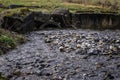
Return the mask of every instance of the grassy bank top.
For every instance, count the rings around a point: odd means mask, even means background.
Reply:
[[[107,2],[104,6],[104,2],[103,5],[99,5],[101,4],[94,1],[100,1],[98,0],[92,0],[90,1],[91,3],[88,2],[88,4],[80,3],[74,3],[70,2],[72,3],[68,2],[73,0],[64,0],[66,1],[62,0],[16,0],[18,1],[14,0],[0,0],[1,5],[10,6],[8,5],[14,4],[18,5],[33,6],[39,6],[39,8],[29,8],[30,10],[35,11],[51,12],[56,8],[60,8],[59,7],[63,8],[67,8],[72,12],[80,11],[83,12],[87,12],[102,13],[116,13],[120,14],[120,7],[118,6],[117,7],[117,9],[114,8],[115,4],[114,6],[114,0],[107,0],[111,2],[110,4],[112,5],[110,7],[108,3]],[[11,9],[7,10],[9,9],[0,9],[0,12],[8,11]],[[117,1],[117,5],[120,5],[118,4],[120,4],[120,0],[118,3]],[[82,0],[78,0],[80,1]]]

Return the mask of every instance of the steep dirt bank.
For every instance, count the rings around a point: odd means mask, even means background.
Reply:
[[[113,13],[114,14],[108,13],[96,14],[92,13],[94,14],[90,13],[77,13],[79,14],[75,14],[73,18],[73,21],[76,27],[81,28],[85,28],[100,29],[120,29],[119,25],[120,27],[120,20],[119,22],[120,16],[120,15],[115,14]]]
[[[5,16],[1,18],[1,27],[3,28],[17,32],[23,33],[30,32],[35,30],[39,30],[47,28],[72,28],[76,29],[78,28],[95,29],[120,29],[120,23],[119,18],[120,20],[120,14],[114,13],[98,13],[88,12],[84,12],[70,13],[68,9],[57,9],[52,13],[35,12],[32,12],[28,10],[23,9],[20,13],[24,13],[22,14],[14,14],[14,12],[11,16],[9,15],[10,16]],[[25,14],[24,12],[25,10]]]
[[[120,32],[119,30],[109,31],[111,30],[100,31],[86,30],[82,30],[78,29],[80,30],[47,30],[32,32],[30,34],[26,35],[28,37],[29,41],[25,44],[18,47],[17,49],[10,52],[0,57],[0,73],[6,77],[11,80],[62,80],[119,80],[120,78]]]

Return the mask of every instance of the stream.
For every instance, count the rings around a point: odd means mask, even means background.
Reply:
[[[25,35],[28,39],[28,40],[29,41],[24,44],[19,46],[15,49],[1,56],[0,57],[0,73],[8,78],[8,79],[13,80],[120,80],[120,30],[106,30],[102,31],[82,29],[74,30],[66,29],[68,30],[47,30],[35,31]]]

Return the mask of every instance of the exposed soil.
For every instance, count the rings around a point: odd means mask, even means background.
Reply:
[[[0,59],[0,73],[4,75],[10,79],[11,80],[120,80],[120,30],[113,30],[115,31],[108,30],[102,31],[84,30],[78,29],[80,30],[47,30],[32,32],[31,33],[26,35],[28,37],[29,41],[25,44],[20,46],[16,49],[12,51],[7,54],[1,56]]]

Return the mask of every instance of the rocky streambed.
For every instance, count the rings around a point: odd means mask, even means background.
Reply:
[[[12,51],[11,51],[7,54],[1,56],[0,59],[0,73],[6,77],[11,80],[120,80],[120,30],[107,30],[103,31],[85,30],[80,29],[78,30],[44,30],[40,31],[32,32],[31,33],[26,35],[28,37],[29,41],[25,44],[20,46],[16,49]]]

